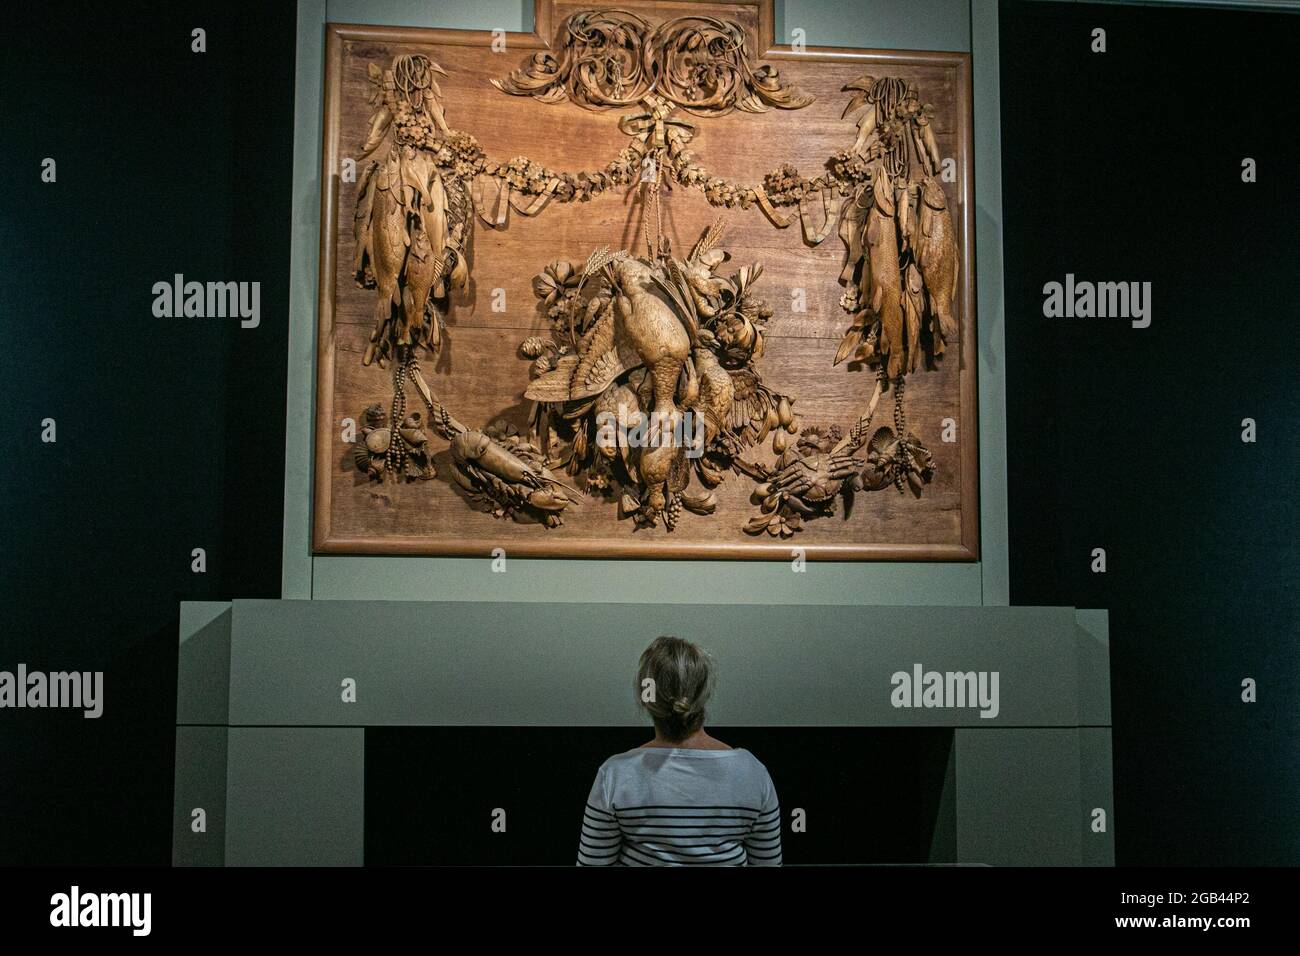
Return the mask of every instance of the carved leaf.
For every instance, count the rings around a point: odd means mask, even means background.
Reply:
[[[862,325],[852,325],[842,340],[832,364],[836,366],[840,364],[856,351],[864,338],[865,330]]]

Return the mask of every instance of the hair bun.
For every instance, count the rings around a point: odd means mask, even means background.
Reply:
[[[687,714],[692,708],[692,703],[687,697],[683,696],[676,699],[673,704],[673,709],[675,713],[683,715]]]

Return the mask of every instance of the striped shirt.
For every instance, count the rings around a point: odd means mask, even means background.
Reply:
[[[779,866],[782,862],[780,809],[774,786],[764,765],[745,749],[713,750],[677,748],[638,748],[610,758],[599,768],[584,811],[577,865],[730,865]]]

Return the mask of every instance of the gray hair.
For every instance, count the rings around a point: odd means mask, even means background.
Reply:
[[[641,656],[636,676],[635,689],[638,701],[650,715],[657,730],[668,740],[679,742],[701,728],[705,717],[706,707],[714,688],[715,678],[712,657],[694,644],[679,637],[662,636],[655,639]]]

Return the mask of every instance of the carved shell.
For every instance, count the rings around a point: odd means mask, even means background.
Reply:
[[[405,441],[410,445],[414,447],[419,448],[427,444],[428,440],[427,434],[421,428],[411,428],[404,427],[398,431]]]
[[[896,437],[892,429],[888,427],[881,427],[873,434],[868,446],[870,451],[879,454],[887,454],[890,445],[894,442]]]

